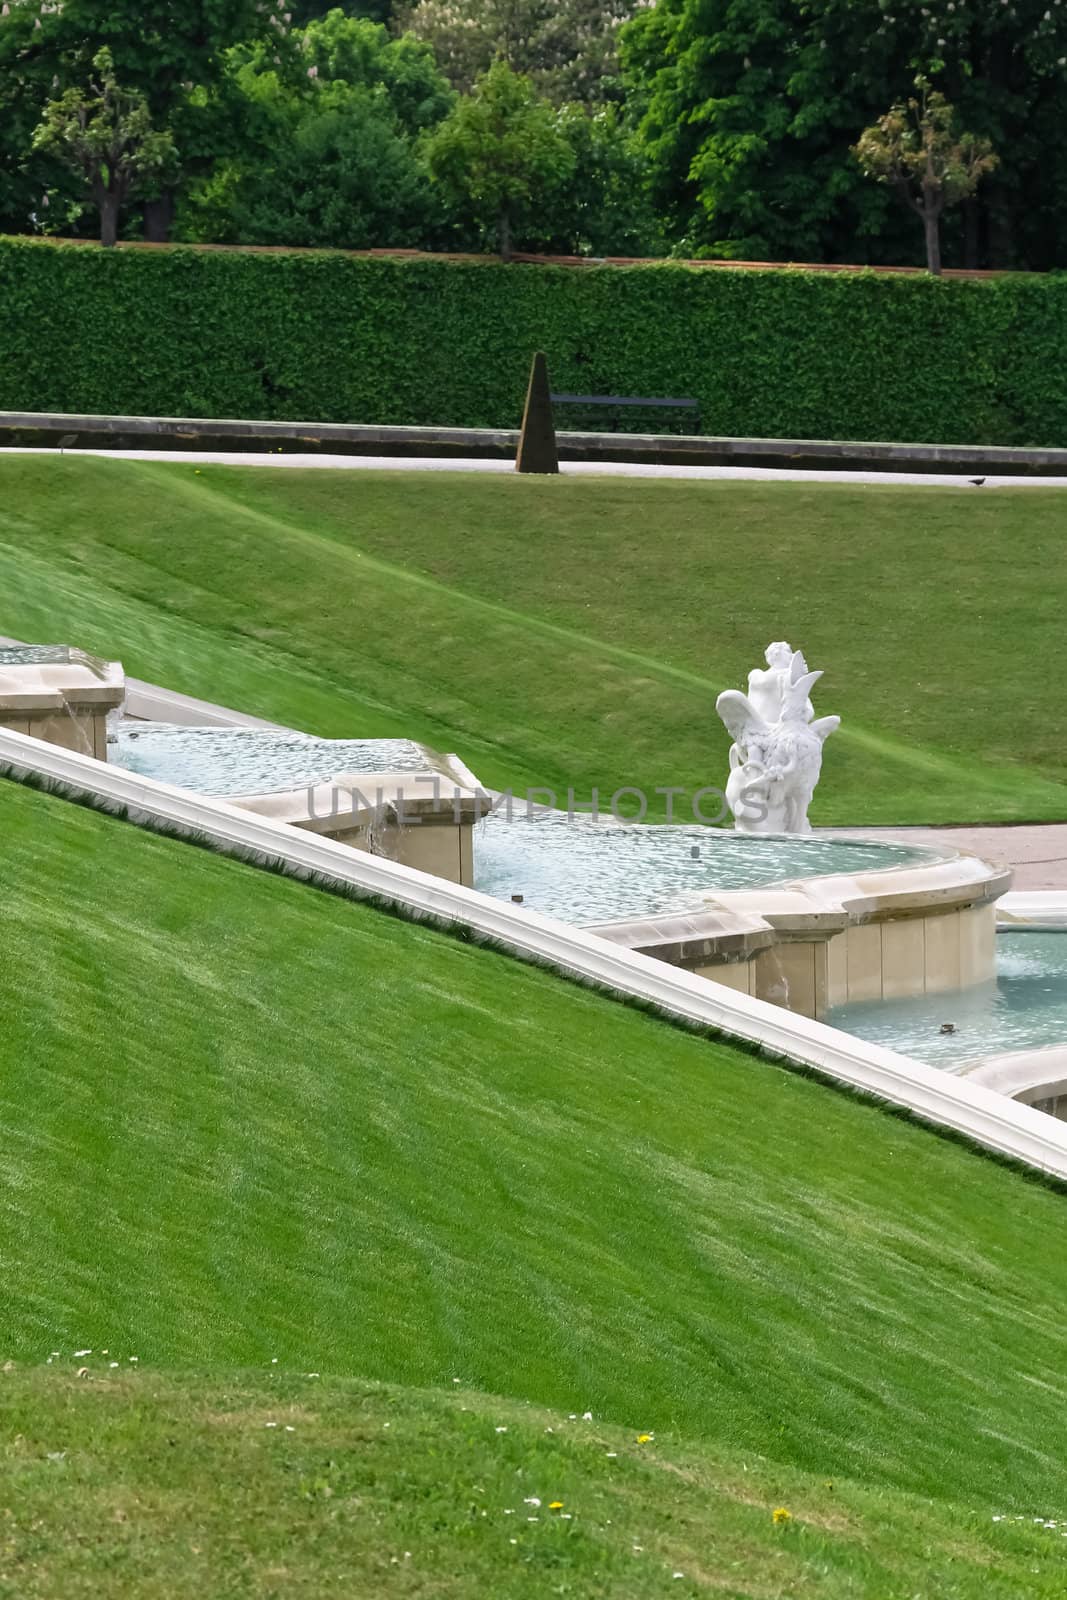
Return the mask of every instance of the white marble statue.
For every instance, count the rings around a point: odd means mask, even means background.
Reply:
[[[799,662],[798,675],[808,673],[807,664],[801,652],[793,652],[789,643],[781,641],[770,644],[765,651],[767,670],[755,668],[748,674],[748,697],[754,710],[767,722],[772,724],[780,720],[784,704],[785,691],[793,679],[793,661]],[[809,722],[815,717],[810,698],[805,706],[805,720]]]
[[[729,689],[718,696],[716,710],[734,740],[730,753],[730,774],[725,791],[738,831],[753,833],[806,833],[811,831],[807,813],[820,774],[824,741],[841,723],[837,715],[815,719],[809,692],[823,673],[808,671],[804,656],[784,642],[770,644],[765,654],[767,670],[755,669],[749,674],[747,694]]]

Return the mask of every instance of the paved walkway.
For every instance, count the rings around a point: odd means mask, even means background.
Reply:
[[[706,480],[782,481],[966,488],[978,494],[1005,488],[1066,488],[1067,477],[987,476],[979,489],[966,476],[957,474],[856,471],[829,471],[751,467],[723,467],[604,462],[570,462],[561,464],[561,475]],[[175,463],[345,470],[378,470],[514,474],[513,462],[505,460],[340,455],[320,453],[84,449],[66,452],[73,456],[91,455],[117,459]],[[0,454],[62,454],[58,449],[0,447]]]
[[[1067,890],[1067,824],[1050,824],[924,828],[919,827],[843,830],[833,830],[906,843],[939,845],[972,851],[993,864],[1011,867],[1014,873],[1013,890],[1018,891]]]

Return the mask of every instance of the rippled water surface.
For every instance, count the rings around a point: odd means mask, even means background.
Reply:
[[[71,648],[66,646],[38,645],[0,646],[0,666],[8,666],[52,664],[63,664],[71,661]]]
[[[884,842],[776,836],[747,836],[716,828],[623,825],[555,814],[531,815],[517,802],[511,815],[498,811],[476,826],[474,851],[476,888],[505,900],[521,893],[524,904],[572,923],[593,923],[699,908],[702,895],[718,890],[747,889],[794,878],[912,865],[938,858],[934,850]],[[228,796],[279,791],[329,779],[343,772],[421,772],[427,769],[427,753],[409,740],[330,740],[271,730],[123,723],[109,759],[131,771],[210,795]]]
[[[144,724],[142,728],[129,723],[119,725],[117,743],[109,749],[109,760],[135,773],[213,796],[268,793],[324,781],[344,772],[414,772],[427,770],[427,756],[422,747],[410,740],[340,740],[316,738],[298,733],[239,728],[188,727],[166,724]]]
[[[476,826],[474,842],[475,887],[503,900],[520,893],[526,905],[570,923],[593,923],[699,908],[702,894],[718,890],[747,889],[792,878],[883,869],[938,859],[936,851],[880,842],[780,836],[748,836],[708,827],[614,825],[585,818],[545,814],[531,818],[517,808],[510,821],[499,811]]]
[[[997,933],[997,979],[981,985],[943,994],[903,1000],[860,1002],[831,1009],[823,1020],[852,1034],[936,1066],[953,1067],[965,1059],[1067,1043],[1067,932],[1011,929]],[[956,1032],[942,1035],[939,1030],[943,1022],[955,1023]]]

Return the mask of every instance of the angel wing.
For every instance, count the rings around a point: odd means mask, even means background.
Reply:
[[[821,670],[805,672],[794,676],[797,661],[803,662],[803,658],[798,651],[794,655],[789,682],[783,690],[782,721],[808,721],[811,715],[810,702],[810,691],[823,674]]]
[[[837,715],[828,715],[817,719],[809,724],[809,731],[813,733],[823,742],[840,726],[841,718]]]
[[[746,694],[736,690],[725,690],[716,699],[716,711],[737,745],[744,749],[753,738],[768,735],[771,730],[769,724],[756,711]]]

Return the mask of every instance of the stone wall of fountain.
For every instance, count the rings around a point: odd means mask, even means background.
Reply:
[[[457,884],[474,886],[473,830],[483,811],[484,796],[451,780],[444,759],[426,750],[425,772],[340,773],[328,782],[292,790],[234,797],[233,803],[243,808]]]
[[[125,697],[125,682],[121,663],[103,661],[71,646],[21,646],[0,648],[0,727],[107,761],[107,716],[121,705]]]
[[[990,980],[995,970],[996,901],[1010,888],[1011,874],[968,853],[960,852],[930,862],[844,876],[829,875],[705,897],[705,907],[688,914],[621,921],[593,928],[602,937],[806,1016],[819,1018],[832,1007],[855,1001],[904,998],[961,989]]]

